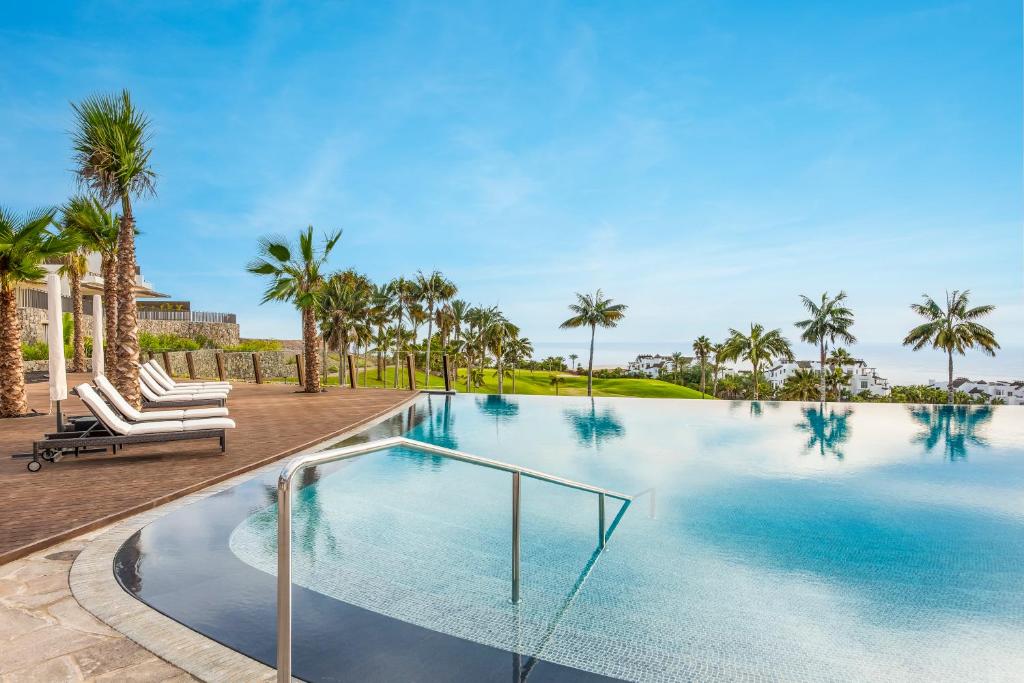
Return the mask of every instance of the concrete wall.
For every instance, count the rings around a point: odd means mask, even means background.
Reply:
[[[156,320],[138,320],[139,331],[154,334],[171,334],[192,339],[201,336],[211,339],[217,347],[237,345],[240,339],[240,329],[237,323],[214,323]],[[45,341],[44,326],[47,321],[47,312],[41,309],[29,308],[20,308],[19,312],[22,328],[21,338],[23,342]],[[83,320],[87,337],[92,335],[92,316],[85,315]]]

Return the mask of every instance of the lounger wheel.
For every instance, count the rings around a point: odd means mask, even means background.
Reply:
[[[27,463],[27,467],[28,471],[32,472],[36,472],[41,469],[42,465],[38,460],[32,460]]]

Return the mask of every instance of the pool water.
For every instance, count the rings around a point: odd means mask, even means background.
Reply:
[[[405,436],[635,495],[603,553],[597,554],[597,498],[590,494],[524,478],[522,496],[522,603],[510,604],[511,475],[400,449],[359,458],[326,474],[314,473],[295,497],[294,581],[319,594],[442,633],[594,673],[629,680],[1011,680],[1024,672],[1024,410],[1013,407],[950,408],[865,405],[434,395],[417,402]],[[273,575],[276,561],[275,504],[249,514],[230,534],[230,549],[244,564]],[[363,441],[387,433],[386,425],[364,436]],[[609,499],[609,520],[619,505]]]

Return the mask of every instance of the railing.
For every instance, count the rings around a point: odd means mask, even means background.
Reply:
[[[138,313],[138,318],[148,320],[163,320],[193,322],[218,323],[237,323],[237,319],[236,314],[230,313],[195,311],[164,311],[158,310],[144,311],[140,310]]]
[[[598,525],[599,539],[595,557],[605,548],[608,539],[634,497],[625,494],[559,477],[542,472],[402,437],[391,437],[363,444],[328,450],[294,458],[282,470],[278,479],[277,496],[278,504],[277,615],[277,679],[279,683],[291,681],[292,627],[291,534],[291,486],[295,473],[307,467],[355,457],[396,447],[402,447],[480,466],[512,473],[512,602],[517,605],[520,600],[520,497],[521,477],[526,477],[598,495]],[[605,503],[607,496],[624,502],[610,527],[606,529]]]

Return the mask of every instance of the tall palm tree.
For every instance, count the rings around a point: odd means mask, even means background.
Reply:
[[[558,374],[553,374],[550,378],[550,383],[554,388],[557,397],[559,394],[559,388],[561,384],[565,383],[566,379],[562,376]]]
[[[401,364],[401,352],[404,347],[405,335],[403,331],[403,321],[406,314],[416,302],[417,298],[415,283],[403,277],[396,277],[389,284],[394,293],[395,301],[393,312],[396,321],[395,326],[396,330],[395,341],[395,363],[394,388],[398,388],[401,374],[400,370]]]
[[[516,377],[515,373],[517,368],[533,354],[533,346],[531,341],[525,337],[517,337],[509,341],[505,353],[506,360],[511,367],[512,389],[512,393],[515,393]]]
[[[150,164],[150,123],[147,117],[133,106],[128,90],[124,90],[119,96],[94,96],[72,105],[77,123],[73,136],[74,156],[80,183],[94,192],[106,206],[120,201],[121,211],[117,251],[117,341],[112,360],[116,370],[113,377],[116,386],[122,395],[137,408],[141,405],[138,371],[139,347],[135,288],[136,284],[135,221],[132,206],[132,198],[153,194],[156,175]]]
[[[947,352],[948,366],[947,403],[954,404],[953,369],[953,352],[965,355],[967,349],[979,346],[986,355],[995,356],[995,350],[1000,348],[992,330],[975,321],[995,310],[994,305],[969,306],[970,290],[946,292],[946,304],[944,309],[928,295],[923,295],[924,302],[912,304],[911,309],[928,321],[911,330],[903,341],[903,345],[910,346],[916,351],[929,344],[934,348]]]
[[[718,390],[719,374],[721,370],[722,359],[721,355],[725,344],[719,343],[712,345],[712,368],[713,384],[712,395],[717,398],[718,394]]]
[[[588,367],[587,395],[592,397],[593,364],[594,342],[596,327],[611,328],[615,327],[624,317],[627,306],[623,304],[615,304],[612,299],[603,297],[602,291],[598,289],[593,295],[577,293],[577,302],[568,307],[575,314],[559,326],[564,329],[589,326],[591,330]]]
[[[372,283],[365,276],[350,269],[333,274],[325,283],[318,301],[318,315],[325,342],[339,355],[338,375],[339,387],[345,386],[348,367],[345,356],[349,352],[351,343],[357,336],[357,327],[366,320]]]
[[[702,335],[693,342],[693,349],[695,356],[699,362],[701,375],[700,386],[700,390],[703,398],[705,397],[706,379],[706,368],[709,357],[713,350],[713,345],[709,338]]]
[[[436,270],[427,275],[421,271],[416,275],[417,288],[422,304],[426,307],[428,328],[425,367],[425,384],[428,389],[430,385],[431,371],[432,339],[435,309],[438,304],[449,301],[457,294],[458,288],[454,283],[446,278]]]
[[[795,325],[802,330],[801,339],[806,342],[818,345],[820,354],[820,401],[826,401],[826,355],[829,343],[835,343],[837,339],[847,344],[855,344],[856,338],[849,332],[854,322],[852,310],[844,304],[847,294],[841,290],[835,297],[829,297],[827,291],[821,295],[819,303],[801,294],[802,303],[810,315],[808,319],[796,322]]]
[[[0,417],[11,417],[28,413],[29,409],[25,389],[21,342],[21,327],[15,288],[19,281],[34,281],[43,278],[47,271],[41,266],[46,260],[61,257],[75,247],[75,241],[64,235],[54,235],[47,230],[54,220],[56,210],[48,209],[22,217],[0,206]]]
[[[576,360],[577,360],[579,356],[575,353],[571,353],[568,357],[570,358],[571,362],[571,368],[574,372],[577,368]]]
[[[672,353],[670,357],[673,364],[673,379],[678,382],[681,370],[681,369],[687,365],[687,360],[683,353],[678,351]]]
[[[482,319],[483,341],[486,349],[492,352],[495,358],[497,375],[498,393],[502,395],[504,387],[504,365],[506,344],[517,338],[520,329],[508,320],[496,307],[486,308]]]
[[[80,238],[86,250],[99,252],[101,260],[101,273],[103,280],[103,319],[105,336],[104,343],[104,358],[113,359],[117,345],[117,250],[121,220],[110,211],[95,197],[76,196],[71,199],[63,210],[63,222],[67,229],[73,229]],[[105,368],[105,374],[109,379],[117,375],[112,360],[110,365]]]
[[[793,354],[789,343],[778,328],[768,331],[760,324],[751,323],[749,336],[735,329],[730,329],[730,336],[726,341],[721,355],[723,360],[744,360],[750,362],[753,368],[752,384],[754,400],[758,400],[761,381],[760,371],[762,364],[771,363],[773,359],[793,360]]]
[[[854,364],[855,360],[844,347],[839,347],[834,349],[827,359],[828,365],[841,368],[850,365]]]
[[[321,389],[319,346],[316,315],[318,299],[324,284],[324,277],[321,271],[334,247],[340,239],[341,231],[325,235],[323,245],[318,249],[314,242],[313,226],[309,226],[307,230],[300,232],[297,251],[284,236],[268,236],[260,239],[258,256],[246,266],[250,273],[271,278],[260,304],[270,301],[291,301],[301,313],[304,354],[305,383],[304,391],[308,393],[319,393]]]
[[[384,284],[373,284],[369,296],[370,304],[368,313],[371,324],[375,326],[374,343],[376,348],[377,362],[377,380],[383,381],[382,374],[384,370],[384,356],[388,347],[386,346],[387,336],[385,332],[385,328],[393,313],[394,301],[394,292],[389,282]]]
[[[65,220],[61,221],[62,232],[70,239],[74,241],[75,247],[61,257],[61,265],[58,272],[68,279],[70,297],[72,306],[72,351],[69,371],[81,373],[86,371],[84,323],[84,310],[81,291],[82,278],[86,274],[88,265],[81,235]]]

